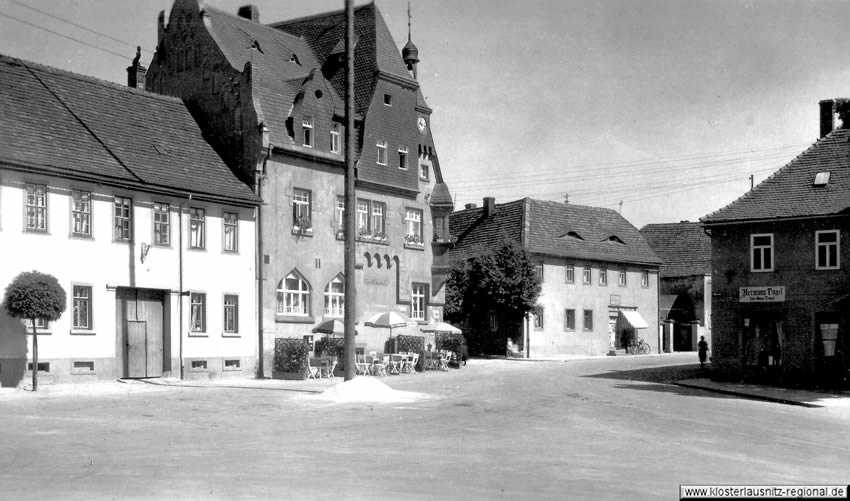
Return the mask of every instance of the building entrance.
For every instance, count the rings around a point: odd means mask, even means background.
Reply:
[[[133,288],[118,288],[116,292],[116,323],[123,346],[123,377],[131,378],[162,377],[165,356],[163,356],[165,341],[164,323],[165,305],[165,296],[164,291]]]

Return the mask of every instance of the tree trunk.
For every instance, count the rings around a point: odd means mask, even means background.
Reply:
[[[37,386],[38,378],[37,380],[38,364],[38,350],[37,337],[36,320],[31,318],[33,327],[33,360],[32,383],[32,389],[34,392],[37,391]]]

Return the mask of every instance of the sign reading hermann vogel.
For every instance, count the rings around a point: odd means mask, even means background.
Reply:
[[[741,287],[739,290],[739,302],[743,303],[756,302],[785,302],[785,286],[762,286],[760,287]]]

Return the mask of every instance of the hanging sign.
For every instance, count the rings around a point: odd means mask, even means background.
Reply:
[[[785,302],[785,286],[758,286],[756,287],[741,287],[739,290],[739,302],[744,303],[771,302]]]

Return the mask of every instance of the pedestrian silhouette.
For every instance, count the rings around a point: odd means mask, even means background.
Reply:
[[[698,354],[701,368],[702,366],[703,368],[707,358],[708,347],[708,343],[705,341],[704,336],[701,336],[698,345]]]

